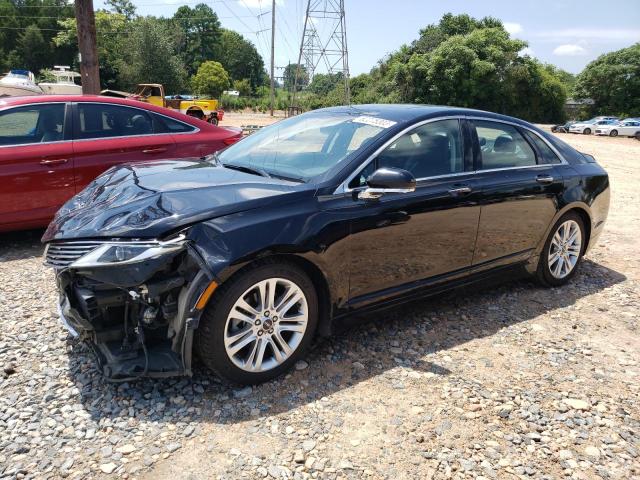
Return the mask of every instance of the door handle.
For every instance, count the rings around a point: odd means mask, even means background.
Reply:
[[[545,184],[549,184],[553,183],[554,179],[554,177],[550,175],[543,174],[536,176],[536,180],[538,183]]]
[[[152,148],[143,150],[143,153],[148,154],[161,153],[167,151],[167,148],[165,147],[159,147],[157,148]]]
[[[64,158],[59,158],[61,159],[42,159],[39,163],[41,164],[39,165],[47,166],[64,164],[68,162],[68,159]]]
[[[463,196],[468,194],[472,192],[472,190],[469,186],[463,185],[461,186],[456,186],[455,188],[448,190],[448,193],[452,196],[456,197],[459,196]]]

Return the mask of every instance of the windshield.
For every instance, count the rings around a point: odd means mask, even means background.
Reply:
[[[351,153],[380,135],[384,128],[394,123],[372,117],[365,117],[353,112],[337,112],[313,112],[287,119],[262,129],[221,152],[218,158],[222,164],[249,168],[267,173],[271,176],[293,179],[305,182],[324,173],[342,161]],[[379,120],[381,125],[375,123]]]

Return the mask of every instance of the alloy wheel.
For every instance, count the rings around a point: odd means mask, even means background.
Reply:
[[[574,220],[568,220],[559,225],[553,237],[549,248],[548,261],[549,270],[552,276],[558,279],[562,279],[568,276],[574,269],[579,259],[582,245],[582,234],[579,224]]]
[[[273,369],[286,361],[296,350],[300,344],[307,328],[309,317],[307,300],[303,291],[299,286],[290,280],[282,278],[270,278],[261,281],[248,288],[236,301],[228,314],[224,331],[224,343],[226,352],[230,360],[240,369],[251,372],[261,372]]]

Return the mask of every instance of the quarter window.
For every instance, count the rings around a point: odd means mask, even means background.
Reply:
[[[536,157],[533,149],[515,127],[511,125],[487,121],[473,121],[476,130],[481,150],[482,164],[481,170],[490,169],[520,167],[536,165]]]
[[[152,120],[149,114],[143,110],[116,105],[102,103],[97,104],[79,104],[79,133],[78,138],[83,139],[108,138],[112,137],[142,135],[150,134],[154,133]]]
[[[540,163],[549,164],[558,164],[562,163],[560,159],[552,149],[548,146],[546,142],[542,140],[539,136],[533,133],[529,132],[525,132],[529,140],[533,142],[536,146],[538,150],[541,155]]]
[[[179,121],[171,119],[165,116],[152,113],[156,127],[153,129],[158,133],[182,133],[195,131],[197,129],[195,127]]]
[[[64,126],[65,104],[61,103],[45,104],[18,107],[0,112],[0,145],[16,145],[53,142],[64,140]]]
[[[458,120],[442,120],[425,124],[401,136],[377,157],[377,168],[387,167],[404,169],[412,173],[417,179],[450,174],[464,171],[464,161],[460,129]]]

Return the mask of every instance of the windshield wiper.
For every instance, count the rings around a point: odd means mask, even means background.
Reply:
[[[256,167],[251,167],[247,166],[228,163],[229,164],[222,163],[223,167],[240,171],[251,174],[253,174],[268,178],[271,178],[271,175],[266,171]]]

